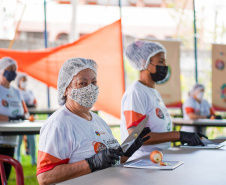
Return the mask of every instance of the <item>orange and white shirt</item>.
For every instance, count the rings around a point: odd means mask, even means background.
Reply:
[[[152,132],[168,132],[172,130],[172,124],[171,117],[159,93],[156,89],[148,87],[144,85],[138,81],[136,81],[127,89],[123,96],[121,104],[121,123],[120,127],[121,133],[121,141],[124,141],[128,135],[128,128],[136,126],[147,116],[149,116],[148,122],[145,126],[150,128]],[[144,145],[137,151],[133,155],[129,160],[132,160],[143,156],[148,155],[154,150],[161,150],[170,147],[170,142],[165,142],[167,143],[162,143],[154,145]]]
[[[10,86],[10,88],[5,88],[4,86],[0,85],[0,114],[3,115],[7,116],[14,117],[18,115],[24,115],[25,111],[23,110],[26,109],[26,106],[20,93],[18,90]],[[0,136],[0,144],[8,145],[12,146],[16,146],[17,144],[17,136]]]
[[[189,97],[183,104],[183,119],[188,120],[190,120],[190,117],[188,115],[189,113],[193,113],[204,116],[214,115],[215,113],[214,109],[210,105],[207,100],[202,100],[201,103],[198,103],[193,97]],[[181,131],[195,132],[196,130],[197,132],[196,127],[190,126],[182,126],[181,129]]]
[[[47,120],[42,127],[40,133],[38,154],[37,169],[37,175],[44,172],[52,169],[56,166],[62,164],[74,163],[91,157],[100,151],[107,148],[118,148],[119,144],[112,134],[111,130],[104,120],[94,113],[90,112],[92,116],[92,120],[88,121],[74,114],[67,109],[65,105],[64,105],[47,119]]]

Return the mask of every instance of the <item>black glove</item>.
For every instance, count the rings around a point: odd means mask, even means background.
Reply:
[[[207,139],[209,138],[203,134],[199,132],[186,132],[180,131],[180,141],[182,144],[186,143],[190,146],[194,146],[199,145],[205,146],[201,140],[200,137],[205,137]]]
[[[107,149],[99,152],[93,156],[85,159],[89,165],[90,168],[92,172],[110,167],[116,163],[117,161],[115,160],[119,160],[119,156],[123,156],[123,153],[118,150],[112,149]]]
[[[16,120],[25,120],[25,116],[23,115],[18,115],[15,117],[9,117],[9,121]]]
[[[152,131],[150,129],[149,127],[145,127],[141,133],[137,138],[135,141],[124,154],[124,156],[129,157],[131,157],[133,154],[134,153],[142,146],[144,142],[148,140],[151,137],[149,136],[148,136],[144,138],[143,137]]]
[[[215,119],[222,119],[222,116],[220,115],[215,115]]]
[[[222,116],[220,115],[214,115],[214,119],[222,119]],[[212,115],[208,115],[207,117],[208,119],[211,118]]]

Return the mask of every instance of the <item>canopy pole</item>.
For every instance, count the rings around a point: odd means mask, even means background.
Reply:
[[[9,45],[8,48],[9,49],[11,49],[15,40],[16,36],[18,32],[21,21],[22,18],[26,8],[26,4],[24,4],[24,6],[19,20],[16,27],[15,33],[13,39],[14,40],[11,40]]]
[[[46,16],[46,0],[44,0],[44,36],[45,44],[45,48],[48,48],[48,44],[47,39],[48,41],[47,31]],[[49,86],[47,86],[47,98],[48,108],[50,108],[50,95]]]
[[[195,78],[197,84],[198,82],[198,76],[197,61],[197,40],[196,25],[196,19],[195,4],[195,0],[193,0],[193,7],[194,21],[194,48],[195,62]]]

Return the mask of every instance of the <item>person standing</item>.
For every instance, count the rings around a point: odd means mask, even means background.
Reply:
[[[20,74],[18,78],[17,79],[17,83],[18,89],[22,96],[25,102],[27,107],[29,108],[33,107],[33,108],[37,107],[37,102],[32,91],[26,89],[27,83],[27,75],[25,74]],[[26,135],[25,137],[27,138],[26,143],[26,153],[31,155],[31,163],[32,165],[36,165],[36,148],[35,139],[35,135]],[[23,138],[23,136],[21,135],[19,136],[18,145],[16,149],[16,159],[21,162],[21,146]]]
[[[16,74],[17,65],[16,61],[11,58],[7,57],[4,57],[0,59],[0,121],[22,120],[24,120],[25,116],[28,112],[26,105],[19,91],[11,86],[11,82],[16,78],[17,72]],[[0,136],[0,154],[2,155],[6,155],[12,157],[14,156],[14,150],[17,145],[17,137],[16,135],[14,136]],[[8,180],[10,173],[11,169],[11,165],[4,162],[4,166],[7,180]]]

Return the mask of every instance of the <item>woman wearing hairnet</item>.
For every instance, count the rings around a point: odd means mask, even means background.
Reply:
[[[28,108],[37,106],[37,102],[32,91],[27,89],[26,87],[27,83],[27,76],[25,73],[21,73],[17,79],[17,83],[18,89],[22,96]],[[35,154],[36,149],[35,140],[35,135],[27,135],[27,140],[26,145],[27,143],[26,149],[26,153],[31,155],[31,163],[32,165],[36,165],[36,158]],[[16,149],[16,159],[21,162],[21,146],[23,138],[23,134],[19,136],[18,145]]]
[[[166,61],[166,51],[164,47],[159,43],[155,42],[141,41],[137,41],[130,44],[126,49],[125,54],[128,60],[133,67],[140,72],[139,80],[134,82],[126,91],[123,96],[121,104],[121,138],[122,142],[146,116],[150,116],[146,125],[151,129],[150,139],[144,143],[144,145],[128,160],[132,160],[142,156],[149,155],[154,150],[160,150],[168,148],[172,144],[169,142],[180,141],[183,143],[188,143],[188,145],[203,145],[202,141],[197,133],[191,133],[171,131],[172,129],[172,124],[170,115],[159,93],[155,88],[155,82],[163,80],[166,76],[168,71],[168,67]]]
[[[78,58],[73,58],[66,61],[62,66],[59,73],[57,85],[58,95],[58,103],[63,106],[49,117],[41,129],[40,134],[38,155],[37,168],[37,178],[40,185],[56,183],[87,174],[94,171],[103,169],[114,165],[121,155],[121,162],[126,161],[149,137],[141,138],[149,132],[143,131],[142,136],[138,137],[135,143],[131,146],[127,152],[123,154],[120,149],[118,141],[114,137],[108,125],[96,114],[90,111],[91,108],[97,100],[99,89],[97,85],[97,66],[96,62],[90,59]]]
[[[205,87],[201,84],[195,84],[192,89],[189,93],[189,97],[188,98],[183,104],[183,118],[187,120],[194,119],[203,119],[208,118],[215,119],[215,112],[213,108],[214,107],[211,107],[207,101],[203,99]],[[187,131],[191,132],[198,131],[197,128],[198,127],[190,126],[182,126],[181,129],[183,131]],[[203,126],[202,132],[205,133],[205,130]],[[216,117],[219,118],[219,116]]]
[[[25,116],[23,115],[28,114],[28,113],[26,105],[21,95],[18,90],[14,88],[10,85],[11,83],[15,78],[17,74],[16,73],[17,65],[16,61],[8,57],[3,57],[0,61],[0,121],[20,120],[20,119],[24,120]],[[14,149],[17,144],[17,137],[16,135],[14,136],[0,136],[0,153],[1,155],[5,155],[13,157],[14,153]],[[11,169],[11,165],[7,164],[9,163],[4,163],[4,166],[6,174],[6,178],[8,179]]]

